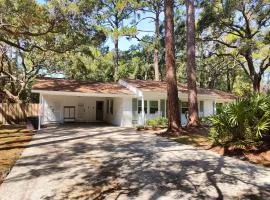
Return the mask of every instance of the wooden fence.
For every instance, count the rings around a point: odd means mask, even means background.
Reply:
[[[27,104],[9,103],[0,103],[0,124],[18,124],[23,123],[26,121],[26,117],[33,116],[38,116],[39,110],[39,104]]]

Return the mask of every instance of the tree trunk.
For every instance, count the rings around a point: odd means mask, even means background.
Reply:
[[[4,88],[2,91],[6,96],[8,100],[14,103],[21,103],[21,101],[18,95],[13,95],[11,92]]]
[[[188,100],[189,104],[188,113],[189,113],[188,126],[197,126],[201,123],[199,123],[198,107],[197,96],[196,77],[195,56],[195,9],[194,0],[186,0],[187,20],[187,66],[188,86]]]
[[[167,95],[168,105],[167,109],[168,119],[168,132],[174,135],[179,135],[181,132],[180,118],[179,109],[178,91],[177,84],[176,76],[175,61],[175,52],[174,29],[174,24],[173,19],[174,21],[173,8],[173,0],[165,0],[164,2],[165,14],[165,60],[167,71],[166,77],[167,85]]]
[[[157,8],[156,12],[155,21],[155,41],[154,58],[154,65],[155,77],[155,81],[159,81],[160,80],[159,75],[160,75],[159,68],[159,44],[158,46],[159,42],[159,11]]]
[[[227,70],[226,74],[227,82],[227,91],[230,92],[231,92],[232,88],[231,89],[231,84],[230,73],[228,69]]]
[[[119,53],[119,40],[117,36],[114,40],[114,81],[117,82],[119,78],[118,75],[118,69]]]
[[[256,92],[260,92],[260,85],[262,77],[261,73],[257,73],[255,69],[255,67],[253,61],[252,50],[250,49],[248,49],[246,53],[245,55],[244,53],[245,60],[246,58],[248,68],[249,70],[249,75],[247,71],[247,73],[250,77],[252,81],[253,85],[253,91]],[[243,68],[246,66],[242,66]]]
[[[256,92],[260,92],[261,77],[259,74],[255,73],[254,75],[253,82],[253,91]]]

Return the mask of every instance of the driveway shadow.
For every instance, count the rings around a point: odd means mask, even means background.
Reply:
[[[40,199],[157,199],[161,197],[168,199],[261,199],[267,199],[270,191],[269,169],[255,166],[232,158],[227,158],[208,151],[202,150],[186,145],[182,145],[148,133],[137,132],[132,129],[128,129],[116,127],[102,127],[96,126],[72,127],[68,126],[48,129],[37,135],[27,148],[22,157],[16,165],[14,172],[8,178],[5,183],[15,187],[19,183],[27,183],[35,180],[36,188],[44,186],[38,184],[48,183],[46,192],[41,193]]]

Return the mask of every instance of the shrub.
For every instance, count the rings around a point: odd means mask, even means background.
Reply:
[[[168,119],[164,117],[160,117],[159,119],[158,117],[158,124],[163,127],[167,126],[168,124]]]
[[[147,125],[152,127],[153,128],[157,128],[158,126],[158,118],[153,118],[146,121],[146,123]]]
[[[146,123],[147,125],[153,127],[151,128],[163,127],[167,126],[168,122],[168,120],[166,118],[162,117],[158,118],[153,118],[146,121]]]
[[[209,118],[211,123],[210,136],[214,143],[219,144],[225,146],[231,146],[246,147],[261,143],[262,134],[268,134],[270,130],[270,96],[263,94],[253,94],[248,97],[243,99],[236,102],[230,103],[222,107],[219,114],[216,115]]]

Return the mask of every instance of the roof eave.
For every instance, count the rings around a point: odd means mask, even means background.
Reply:
[[[32,93],[36,93],[44,95],[56,95],[73,96],[81,96],[98,97],[132,97],[135,95],[131,94],[115,93],[105,93],[87,92],[75,92],[69,91],[71,92],[64,91],[60,91],[44,90],[32,89],[31,91]]]

